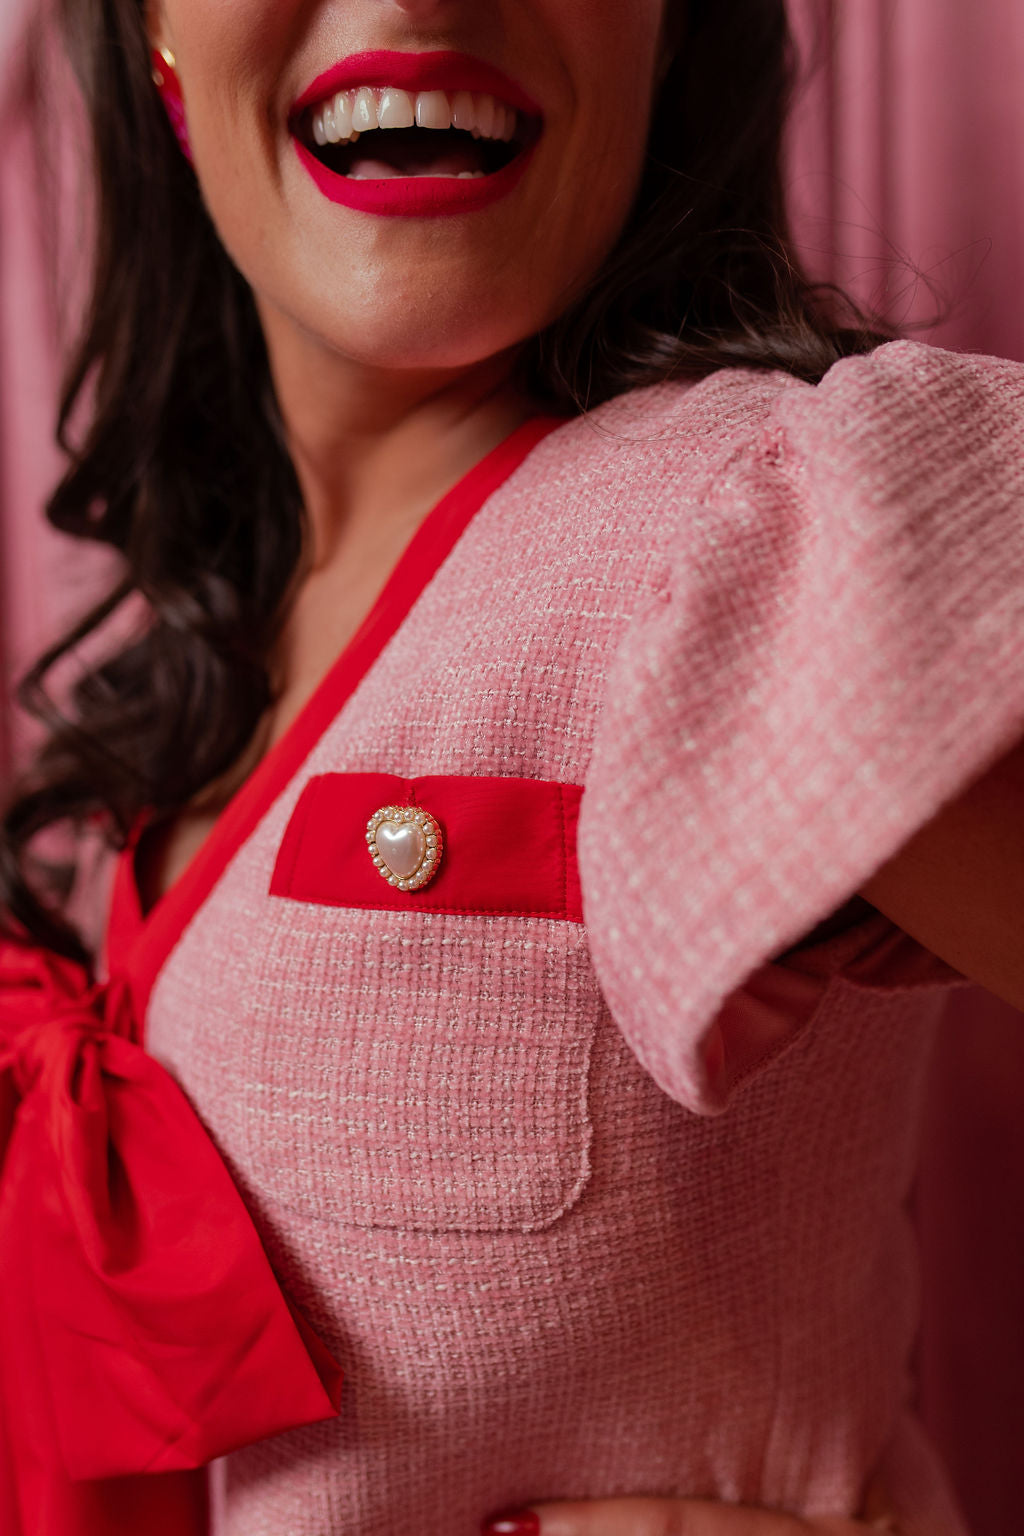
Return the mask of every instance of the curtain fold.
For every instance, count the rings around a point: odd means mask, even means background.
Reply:
[[[0,62],[0,131],[5,152],[0,158],[0,519],[0,662],[3,668],[5,701],[9,700],[11,681],[41,642],[46,631],[51,588],[49,561],[58,551],[42,524],[38,510],[57,473],[57,456],[49,437],[57,389],[56,338],[52,303],[42,275],[44,268],[41,211],[34,184],[32,143],[28,115],[33,82],[21,61],[12,19],[8,13],[0,37],[7,50]],[[13,745],[14,720],[8,708],[0,721],[0,766],[9,766]]]
[[[924,340],[948,347],[1024,359],[1024,6],[1014,0],[790,0],[804,71],[791,131],[788,185],[800,251],[816,278],[844,285],[860,301]],[[1021,1527],[1020,1441],[1024,1415],[1024,1017],[977,988],[952,1000],[937,1044],[916,1209],[922,1247],[923,1307],[918,1376],[922,1413],[951,1473],[975,1536],[1007,1536]]]
[[[87,206],[80,183],[84,136],[68,66],[42,25],[49,0],[0,0],[0,319],[0,749],[0,781],[33,737],[24,717],[11,707],[12,686],[28,665],[84,607],[111,566],[105,553],[56,533],[45,521],[42,508],[60,476],[62,460],[54,440],[62,355],[84,301]],[[32,110],[41,96],[49,103],[53,131],[40,143],[36,136],[42,119]],[[29,47],[30,29],[38,28],[39,47]]]
[[[920,325],[942,310],[948,311],[937,324],[915,332],[916,338],[955,348],[1024,359],[1024,306],[1018,293],[1024,238],[1024,8],[1015,0],[789,0],[805,73],[791,136],[790,192],[802,253],[818,277],[843,284],[899,325]]]

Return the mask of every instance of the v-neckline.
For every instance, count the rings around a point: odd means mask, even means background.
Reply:
[[[118,861],[111,898],[106,947],[108,968],[128,977],[140,1034],[152,988],[182,933],[211,893],[234,856],[296,773],[394,635],[477,513],[549,433],[566,422],[564,417],[536,416],[523,423],[474,466],[439,500],[419,525],[366,616],[291,722],[231,797],[183,871],[145,913],[137,878],[136,853],[145,822],[143,818]]]

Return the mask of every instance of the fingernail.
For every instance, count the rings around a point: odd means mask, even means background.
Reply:
[[[538,1515],[532,1510],[505,1511],[490,1518],[482,1527],[481,1536],[540,1536],[540,1521]]]

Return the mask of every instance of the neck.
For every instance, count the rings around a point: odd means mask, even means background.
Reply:
[[[381,529],[382,521],[409,535],[442,495],[535,410],[514,378],[515,354],[506,353],[464,369],[428,371],[379,369],[344,359],[317,344],[297,345],[293,335],[279,335],[269,316],[263,316],[271,366],[290,451],[303,494],[310,537],[308,557],[312,570],[328,565],[368,528]]]

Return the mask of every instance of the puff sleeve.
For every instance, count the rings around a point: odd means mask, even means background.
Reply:
[[[742,445],[729,454],[701,506],[684,510],[661,586],[636,614],[614,659],[580,813],[579,860],[591,954],[607,1001],[632,1049],[663,1089],[695,1112],[716,1113],[751,1066],[751,1049],[722,1030],[722,1005],[746,977],[842,903],[923,824],[1024,732],[1024,365],[898,341],[836,364],[817,387],[787,379]]]

